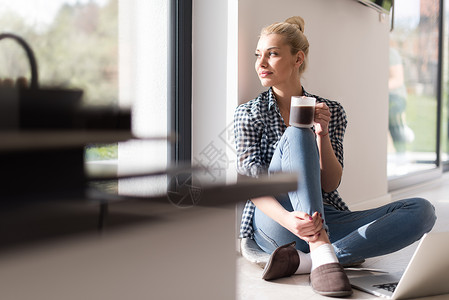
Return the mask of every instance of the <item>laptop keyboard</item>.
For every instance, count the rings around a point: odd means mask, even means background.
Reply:
[[[398,282],[393,282],[395,283],[389,283],[374,285],[372,286],[374,287],[386,290],[391,292],[395,292],[394,291],[396,288],[398,284]]]

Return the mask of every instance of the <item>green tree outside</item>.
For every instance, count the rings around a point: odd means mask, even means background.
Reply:
[[[83,103],[87,105],[118,105],[118,0],[109,0],[106,4],[100,5],[93,0],[85,3],[63,4],[50,24],[28,24],[21,15],[13,11],[0,11],[0,24],[1,32],[7,32],[16,34],[24,38],[33,50],[37,61],[39,72],[39,82],[41,86],[47,86],[71,88],[78,88],[84,90]],[[2,40],[0,44],[0,78],[14,78],[23,77],[30,78],[30,68],[25,53],[15,41],[9,40]],[[86,147],[86,160],[117,159],[117,145],[95,145]]]

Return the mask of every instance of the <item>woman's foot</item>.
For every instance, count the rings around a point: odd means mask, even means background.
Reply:
[[[310,282],[313,290],[317,293],[321,295],[335,297],[342,297],[352,295],[352,289],[348,278],[336,255],[333,246],[329,243],[325,243],[320,245],[312,245],[313,250],[311,251],[312,265],[312,270],[310,274]]]
[[[343,297],[352,295],[352,289],[348,278],[342,266],[338,263],[328,263],[330,264],[325,264],[318,267],[313,270],[310,275],[310,282],[313,290],[317,293],[324,296],[339,297]]]
[[[313,290],[320,295],[336,297],[342,297],[352,295],[352,289],[348,278],[342,266],[338,262],[334,262],[321,265],[313,269],[310,274],[310,282]],[[262,274],[262,278],[266,280],[273,280],[293,275],[298,270],[300,263],[300,257],[298,252],[295,247],[296,243],[294,242],[279,247],[271,254]],[[321,248],[321,249],[326,248],[326,246]]]
[[[288,277],[294,274],[297,270],[299,266],[300,262],[299,255],[295,247],[296,241],[288,244],[278,247],[270,256],[269,260],[266,265],[262,274],[262,278],[266,280],[272,280],[284,277]]]

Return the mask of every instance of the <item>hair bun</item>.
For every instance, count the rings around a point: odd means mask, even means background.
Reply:
[[[290,24],[295,25],[299,28],[300,31],[304,33],[304,31],[305,23],[303,18],[299,16],[294,16],[285,20],[285,22]]]

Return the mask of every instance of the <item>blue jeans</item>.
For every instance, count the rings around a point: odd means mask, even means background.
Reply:
[[[339,260],[343,264],[359,261],[366,258],[378,256],[394,252],[403,248],[420,239],[423,234],[431,230],[436,220],[434,207],[427,200],[420,198],[414,198],[397,201],[377,208],[363,211],[340,211],[330,205],[323,205],[321,190],[319,156],[314,134],[311,129],[288,127],[281,139],[274,154],[268,172],[298,172],[298,190],[276,197],[280,204],[288,211],[302,211],[312,215],[315,211],[322,213],[330,240],[333,245]],[[256,242],[265,252],[270,253],[280,246],[296,240],[296,248],[306,253],[310,251],[307,243],[256,208],[253,218],[254,238]]]

